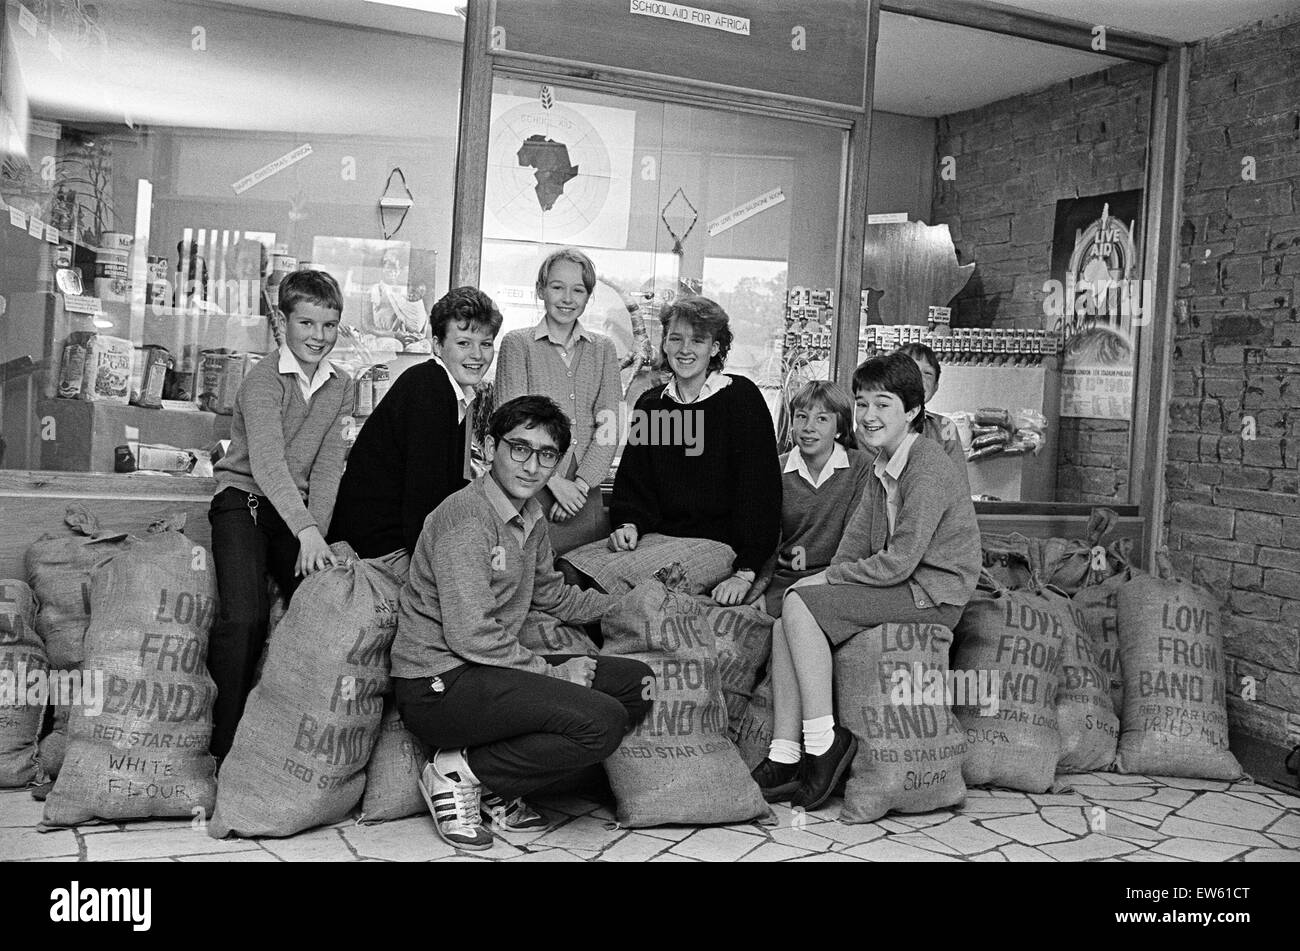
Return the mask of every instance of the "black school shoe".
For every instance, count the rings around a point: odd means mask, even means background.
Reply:
[[[800,788],[802,768],[801,764],[784,764],[765,758],[750,774],[758,785],[765,801],[771,803],[787,801]]]
[[[834,740],[830,749],[822,755],[811,756],[805,753],[803,782],[792,797],[791,805],[809,811],[820,808],[830,796],[851,764],[857,748],[857,740],[848,729],[837,724],[834,728]]]

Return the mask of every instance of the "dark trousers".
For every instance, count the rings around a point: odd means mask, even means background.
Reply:
[[[404,724],[425,746],[430,757],[437,749],[467,748],[468,765],[483,785],[508,801],[549,785],[579,769],[600,762],[613,753],[628,730],[640,722],[649,711],[653,673],[646,664],[626,657],[599,657],[591,688],[525,671],[469,663],[441,675],[442,693],[434,691],[432,678],[394,679],[397,705]],[[575,655],[544,655],[547,662],[555,666]]]
[[[220,758],[229,753],[247,697],[254,685],[257,665],[266,641],[270,606],[266,576],[269,570],[288,599],[300,581],[293,575],[300,544],[268,499],[229,487],[214,497],[208,514],[212,529],[212,550],[219,596],[219,611],[211,633],[208,654],[208,667],[217,689],[213,712],[212,754]],[[255,521],[250,511],[250,497],[257,500]]]

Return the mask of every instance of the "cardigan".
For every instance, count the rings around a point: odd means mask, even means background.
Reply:
[[[395,381],[360,430],[343,475],[329,541],[347,541],[362,558],[378,557],[401,549],[414,550],[427,515],[450,494],[464,487],[464,451],[466,422],[458,422],[458,402],[445,368],[431,358],[404,371]]]
[[[499,348],[495,381],[496,405],[501,405],[518,396],[532,394],[545,395],[556,401],[570,419],[572,443],[566,456],[554,470],[563,476],[570,468],[569,459],[577,460],[575,477],[581,477],[591,489],[597,489],[608,475],[618,448],[617,439],[604,438],[603,433],[616,432],[622,392],[617,351],[610,338],[578,326],[574,331],[576,341],[570,366],[566,366],[556,345],[545,334],[543,324],[508,332],[502,339]]]
[[[825,574],[828,584],[857,584],[885,587],[908,583],[918,608],[944,604],[965,605],[974,591],[982,565],[981,538],[974,508],[962,476],[939,444],[926,438],[913,441],[909,461],[898,478],[899,508],[893,533],[889,531],[885,489],[878,478],[867,479],[860,505],[845,528],[844,536]]]
[[[530,609],[545,612],[567,623],[582,624],[596,620],[618,600],[611,595],[566,584],[555,565],[546,522],[534,498],[524,504],[531,517],[526,524],[519,514],[506,521],[502,509],[489,495],[487,473],[443,501],[427,519],[412,558],[408,579],[400,592],[396,632],[391,651],[391,674],[399,678],[432,678],[468,663],[546,674],[550,665],[543,657],[520,644],[517,636]],[[531,523],[521,546],[517,537]]]
[[[299,386],[297,372],[281,372],[277,352],[263,357],[245,377],[235,398],[229,451],[213,466],[218,494],[229,487],[267,498],[295,537],[304,529],[315,525],[324,534],[329,531],[347,451],[343,431],[343,420],[354,413],[354,387],[348,375],[338,370],[307,400]]]
[[[782,504],[782,484],[771,414],[758,387],[747,378],[730,374],[731,384],[707,398],[688,404],[679,404],[664,396],[666,385],[655,386],[643,393],[630,417],[627,443],[615,478],[610,514],[612,526],[635,525],[640,536],[655,532],[671,536],[708,538],[730,545],[736,553],[733,569],[759,572],[778,545]]]

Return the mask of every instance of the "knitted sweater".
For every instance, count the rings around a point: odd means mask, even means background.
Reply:
[[[830,584],[849,583],[885,587],[909,582],[917,607],[945,604],[965,605],[973,592],[982,566],[981,539],[975,512],[962,476],[937,442],[919,438],[912,443],[909,459],[898,481],[899,505],[894,532],[889,531],[885,489],[874,475],[866,481],[861,503],[851,518],[825,577]]]
[[[361,557],[377,557],[403,548],[413,552],[426,518],[447,496],[464,487],[464,424],[458,422],[457,400],[445,370],[433,359],[404,370],[363,426],[350,453],[341,484],[330,539],[348,541]]]
[[[343,435],[343,420],[354,412],[354,390],[352,380],[340,369],[307,402],[294,374],[279,372],[278,352],[272,351],[249,372],[237,393],[232,421],[230,449],[214,467],[218,493],[231,487],[267,498],[294,535],[314,524],[324,535],[329,529],[347,450]]]
[[[391,676],[403,678],[434,677],[467,663],[546,673],[547,661],[519,643],[517,635],[529,610],[539,610],[569,623],[582,624],[598,619],[616,600],[612,596],[566,584],[555,567],[545,517],[537,521],[521,547],[486,495],[485,474],[443,501],[427,519],[412,558],[408,580],[400,593],[397,629],[391,652]]]
[[[569,471],[569,457],[577,460],[576,477],[581,477],[593,489],[598,488],[608,475],[618,448],[617,439],[596,439],[597,432],[616,433],[622,391],[615,346],[608,337],[584,329],[576,342],[570,366],[565,365],[557,347],[546,337],[536,338],[537,326],[510,331],[502,338],[499,348],[495,381],[496,404],[500,406],[509,400],[522,395],[536,394],[548,396],[557,402],[571,420],[572,444],[568,455],[554,470],[562,475]]]
[[[771,414],[757,386],[747,378],[729,374],[732,383],[697,403],[681,404],[665,397],[663,384],[643,393],[631,415],[628,439],[615,479],[610,514],[612,526],[632,523],[641,535],[657,532],[671,536],[708,538],[728,544],[737,552],[733,570],[760,571],[779,541],[782,498],[782,484]]]
[[[811,572],[828,566],[837,550],[846,525],[858,506],[867,479],[873,478],[870,454],[855,449],[847,451],[849,467],[835,471],[820,487],[814,488],[796,471],[782,472],[782,517],[781,540],[778,552],[778,568]],[[798,550],[803,551],[801,568],[795,569],[793,564]],[[779,459],[783,471],[789,456],[789,452]]]

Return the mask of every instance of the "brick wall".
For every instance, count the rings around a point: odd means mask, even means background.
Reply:
[[[1124,64],[1053,85],[1045,89],[939,119],[937,149],[940,167],[945,155],[956,159],[956,179],[937,181],[930,223],[948,222],[961,263],[977,262],[976,273],[954,303],[953,326],[1002,327],[1050,327],[1043,305],[1043,285],[1050,277],[1056,200],[1144,187],[1153,70],[1140,64]],[[1126,502],[1128,498],[1128,423],[1067,418],[1049,438],[1057,453],[1057,502]]]
[[[1292,14],[1200,42],[1192,50],[1179,300],[1176,311],[1168,448],[1166,529],[1175,567],[1219,593],[1228,607],[1226,650],[1238,678],[1229,692],[1229,714],[1237,728],[1281,744],[1300,726],[1300,504],[1297,467],[1300,462],[1300,190],[1300,14]],[[1239,697],[1245,675],[1256,679],[1255,702]],[[1243,418],[1254,418],[1257,438],[1243,441]]]

